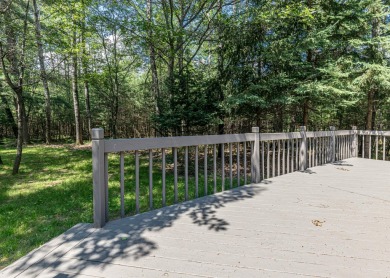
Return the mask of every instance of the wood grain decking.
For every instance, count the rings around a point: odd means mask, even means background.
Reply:
[[[297,172],[267,180],[257,185],[245,186],[237,189],[111,222],[101,229],[94,229],[88,224],[80,224],[11,265],[0,273],[5,277],[189,277],[293,277],[298,276],[321,277],[390,277],[390,162],[361,159],[347,159],[340,164],[321,166],[309,169],[305,173]]]

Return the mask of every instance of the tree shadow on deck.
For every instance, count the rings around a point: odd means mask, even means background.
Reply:
[[[131,266],[142,258],[151,255],[160,248],[165,249],[159,246],[156,239],[163,237],[163,241],[166,246],[180,246],[180,242],[187,241],[196,242],[197,234],[206,240],[208,235],[212,236],[210,232],[216,233],[227,230],[229,226],[229,221],[218,216],[217,212],[227,204],[250,199],[266,190],[265,186],[253,185],[248,185],[190,201],[110,222],[103,229],[86,229],[80,233],[65,232],[65,242],[37,263],[33,262],[34,256],[23,258],[23,265],[35,264],[28,268],[23,274],[29,276],[35,276],[46,269],[52,269],[58,271],[68,271],[72,273],[79,273],[85,269],[93,269],[92,262],[118,263]],[[172,230],[178,234],[167,234],[159,235],[163,230],[173,226],[178,219],[182,219],[178,229]],[[99,269],[104,270],[107,264],[100,264]],[[198,230],[194,227],[207,227],[207,230]],[[188,218],[188,222],[184,218]]]

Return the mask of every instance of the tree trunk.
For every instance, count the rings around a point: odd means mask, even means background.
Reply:
[[[17,124],[16,124],[11,110],[9,107],[8,101],[4,95],[1,95],[1,99],[5,108],[5,113],[7,117],[8,123],[11,127],[15,137],[16,139],[18,136],[18,129]]]
[[[82,43],[82,67],[84,76],[83,80],[84,86],[85,104],[86,108],[86,113],[88,129],[88,136],[91,141],[92,121],[91,109],[90,100],[89,84],[88,73],[88,56],[86,48],[85,28],[85,6],[84,1],[82,1],[83,9],[83,24],[81,37]]]
[[[303,126],[308,126],[309,116],[309,102],[307,99],[304,101],[303,108]]]
[[[72,57],[72,85],[73,101],[74,107],[75,125],[75,129],[76,139],[75,141],[76,145],[82,145],[83,143],[81,128],[81,121],[79,103],[78,81],[78,67],[77,54],[73,52]],[[76,32],[74,30],[73,35],[73,47],[75,50],[77,42],[76,36]]]
[[[367,110],[366,121],[366,125],[365,129],[368,130],[373,130],[374,123],[373,122],[374,102],[375,92],[374,90],[370,90],[367,96]],[[370,148],[369,141],[369,137],[371,136],[365,136],[364,150],[367,157],[369,157]]]
[[[45,59],[43,53],[43,48],[41,32],[41,27],[39,14],[39,10],[37,4],[37,0],[33,0],[34,11],[35,23],[36,39],[38,50],[38,55],[40,67],[40,74],[43,85],[44,90],[45,102],[45,117],[46,115],[45,123],[45,138],[46,144],[51,144],[51,112],[50,97],[50,93],[48,85],[47,76],[45,66]]]
[[[14,162],[12,175],[18,174],[20,166],[22,157],[23,143],[24,138],[23,130],[27,128],[22,125],[24,124],[23,117],[24,119],[23,111],[25,110],[24,106],[24,102],[22,94],[22,90],[20,88],[20,90],[17,94],[16,92],[17,106],[18,122],[17,127],[18,125],[18,131],[16,151],[17,151],[16,156]]]
[[[160,99],[160,95],[159,82],[157,69],[156,58],[156,54],[154,46],[152,41],[153,37],[153,31],[152,27],[153,23],[153,11],[152,0],[147,0],[147,15],[149,26],[149,30],[148,34],[149,38],[151,41],[149,44],[149,54],[151,70],[152,78],[152,90],[155,100],[155,112],[157,116],[159,116],[161,111]],[[156,136],[161,136],[161,135],[158,129],[156,132]]]

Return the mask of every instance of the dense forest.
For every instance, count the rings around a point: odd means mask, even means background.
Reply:
[[[331,124],[341,130],[356,125],[362,129],[390,129],[390,88],[389,1],[379,0],[135,0],[112,1],[92,0],[0,0],[0,138],[15,138],[17,150],[14,172],[18,169],[22,151],[22,145],[38,141],[47,143],[72,138],[77,145],[90,138],[90,128],[103,126],[107,137],[177,136],[195,134],[219,134],[249,131],[251,126],[259,126],[262,132],[296,131],[303,124],[310,130],[327,130]]]

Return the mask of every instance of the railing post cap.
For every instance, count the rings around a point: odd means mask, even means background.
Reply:
[[[259,133],[259,127],[252,127],[252,133]]]
[[[91,132],[92,141],[93,140],[97,140],[104,139],[104,129],[102,128],[93,128]]]
[[[306,126],[300,126],[300,131],[306,131]]]
[[[335,126],[330,126],[330,130],[333,131],[337,130],[336,129]]]
[[[357,126],[352,126],[352,130],[357,130]]]

